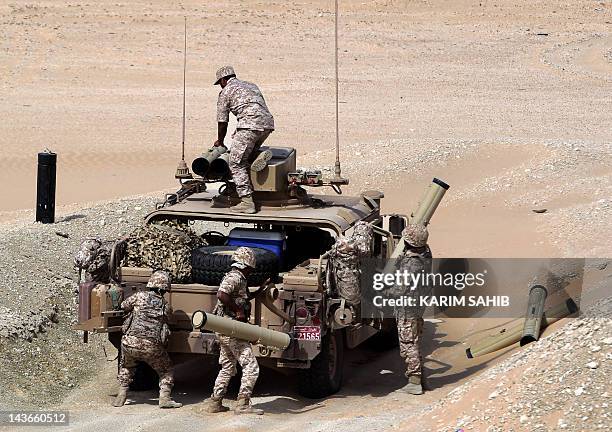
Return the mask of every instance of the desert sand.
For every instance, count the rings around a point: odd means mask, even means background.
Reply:
[[[609,2],[591,1],[400,1],[340,2],[339,53],[340,83],[340,137],[343,174],[351,178],[345,194],[374,188],[385,192],[384,211],[410,213],[433,176],[443,179],[452,186],[431,224],[431,247],[439,257],[611,257],[612,249],[612,13]],[[5,227],[34,220],[36,153],[47,147],[58,154],[58,217],[74,214],[79,208],[115,208],[111,205],[91,203],[154,192],[159,194],[179,187],[173,177],[180,154],[181,130],[183,17],[188,16],[187,113],[186,157],[188,162],[211,145],[216,136],[215,107],[218,88],[212,85],[217,67],[232,63],[239,77],[259,84],[278,125],[266,144],[296,147],[300,167],[331,168],[334,160],[334,121],[333,2],[186,1],[181,3],[130,1],[73,2],[50,0],[0,3],[0,191],[0,220]],[[344,392],[326,402],[301,402],[294,393],[279,388],[277,375],[265,377],[256,402],[272,414],[259,428],[286,421],[284,429],[325,430],[366,424],[372,427],[410,429],[400,424],[402,409],[422,413],[420,427],[450,430],[471,412],[471,401],[463,401],[450,412],[434,403],[471,377],[509,357],[509,353],[468,364],[463,357],[465,327],[455,322],[429,325],[427,331],[440,333],[428,352],[433,360],[453,364],[433,379],[431,392],[418,402],[394,394],[398,376],[383,371],[400,369],[396,354],[353,353]],[[114,387],[114,366],[106,365],[98,379],[73,394],[63,406],[77,406],[75,431],[87,427],[116,428],[117,416],[105,405]],[[180,416],[160,415],[143,399],[125,409],[144,430],[201,424],[200,413],[190,408]],[[193,388],[182,378],[181,397],[195,403],[206,396],[206,390]],[[377,413],[364,420],[361,413],[387,409],[392,413],[391,424]],[[234,428],[236,423],[226,415],[217,426],[219,431]],[[496,383],[478,389],[477,397],[486,398]],[[384,394],[371,382],[371,373],[379,374]],[[99,229],[94,214],[88,214],[93,229]],[[240,426],[257,429],[257,419]],[[546,426],[555,429],[559,412]],[[609,331],[609,317],[601,327]],[[438,419],[426,418],[431,410]]]
[[[439,253],[448,256],[610,256],[611,184],[612,79],[610,9],[601,2],[481,2],[409,1],[339,2],[340,131],[343,173],[352,179],[348,192],[377,188],[388,194],[385,210],[410,212],[433,175],[451,183],[451,190],[436,220],[431,241]],[[185,2],[179,7],[147,2],[14,2],[0,4],[1,27],[0,172],[2,220],[29,216],[35,200],[36,153],[46,148],[58,153],[58,206],[82,203],[177,187],[172,175],[180,156],[183,16],[188,16],[187,117],[187,160],[209,147],[216,134],[214,72],[220,65],[233,64],[241,77],[260,85],[278,125],[267,144],[298,148],[301,166],[331,167],[334,151],[333,2],[271,3],[249,2]],[[532,213],[535,208],[547,208],[545,215]]]

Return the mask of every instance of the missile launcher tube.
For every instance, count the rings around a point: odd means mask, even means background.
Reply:
[[[519,342],[523,334],[524,322],[523,318],[521,323],[509,329],[504,328],[494,335],[490,335],[466,350],[466,357],[471,358],[478,357],[502,349]],[[576,304],[572,299],[568,300],[546,311],[542,320],[542,329],[563,318],[576,312],[578,308]]]
[[[409,222],[411,224],[422,224],[427,225],[450,186],[441,180],[434,178],[424,197],[421,201],[418,208],[411,216]],[[383,273],[390,273],[394,271],[394,263],[396,259],[398,259],[403,252],[405,247],[403,237],[400,238],[396,246],[391,255],[390,260],[384,268]]]
[[[411,215],[410,222],[412,224],[417,224],[428,225],[439,204],[450,186],[444,182],[436,178],[434,178],[430,187],[421,201],[417,210]]]
[[[192,169],[194,173],[205,178],[212,162],[223,154],[227,152],[228,149],[224,146],[218,146],[211,148],[205,152],[199,157],[195,159],[192,163]]]
[[[520,346],[523,346],[527,344],[538,340],[540,335],[542,320],[544,313],[544,306],[548,292],[542,285],[535,285],[530,289],[528,305],[524,326],[520,342]]]
[[[229,153],[226,152],[222,154],[217,158],[210,163],[209,168],[207,175],[208,179],[225,179],[230,176],[229,159]]]
[[[192,323],[195,329],[203,329],[239,339],[245,340],[255,344],[260,344],[265,346],[282,350],[286,349],[289,345],[291,341],[291,337],[289,334],[264,328],[254,325],[219,316],[201,311],[196,311],[192,316]]]

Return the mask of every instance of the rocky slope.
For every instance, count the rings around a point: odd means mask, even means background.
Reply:
[[[155,205],[156,197],[140,197],[103,203],[71,213],[59,215],[56,224],[48,225],[24,222],[0,226],[0,267],[3,273],[0,283],[0,407],[46,406],[59,403],[69,390],[93,375],[97,365],[105,359],[104,348],[110,353],[116,352],[105,340],[105,335],[93,335],[88,345],[83,344],[79,333],[70,328],[76,321],[76,273],[73,268],[72,259],[81,241],[88,236],[98,236],[105,239],[113,239],[129,233]]]

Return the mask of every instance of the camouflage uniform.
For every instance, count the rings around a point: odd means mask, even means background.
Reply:
[[[234,78],[230,78],[227,85],[223,88],[219,94],[217,105],[217,122],[229,122],[229,112],[233,113],[237,118],[238,122],[236,131],[232,134],[233,142],[230,151],[229,164],[239,197],[244,197],[252,194],[252,187],[249,174],[250,165],[252,157],[274,129],[274,119],[268,109],[261,91],[255,84]]]
[[[173,312],[160,294],[150,291],[140,291],[126,299],[121,306],[124,311],[131,312],[131,316],[127,318],[124,327],[124,335],[121,342],[122,350],[118,381],[122,387],[128,387],[133,378],[138,362],[145,362],[155,370],[159,376],[159,384],[160,390],[171,390],[174,383],[172,364],[164,346],[164,339],[168,339],[167,328],[165,325]]]
[[[397,323],[400,353],[406,364],[406,377],[415,376],[421,377],[423,362],[421,348],[421,340],[423,329],[423,315],[425,307],[419,305],[412,307],[395,308],[395,315]],[[421,273],[430,273],[432,268],[432,254],[426,243],[428,234],[424,226],[411,226],[402,233],[405,241],[414,247],[425,247],[419,253],[408,249],[400,259],[399,266],[399,271],[416,274]],[[411,289],[403,289],[401,294],[413,297],[417,302],[420,297],[429,295],[430,287],[422,284]]]
[[[212,398],[219,400],[225,396],[230,379],[237,373],[236,362],[242,367],[242,378],[238,396],[250,399],[255,384],[259,374],[259,367],[250,343],[246,341],[231,337],[217,334],[220,345],[220,353],[219,362],[221,369],[215,382]],[[247,278],[237,269],[233,269],[225,275],[220,285],[219,291],[226,293],[241,307],[248,302],[247,291]],[[223,304],[218,300],[214,313],[220,316],[229,315]]]
[[[364,257],[371,256],[372,242],[373,238],[371,225],[365,222],[358,222],[355,226],[353,231],[350,236],[339,238],[331,248],[328,273],[333,274],[335,286],[340,296],[346,300],[349,304],[358,305],[361,300],[361,283],[360,279],[361,275],[359,264],[359,259]]]
[[[74,258],[74,266],[80,270],[85,270],[86,274],[84,279],[88,282],[107,283],[110,281],[110,270],[109,266],[110,262],[111,247],[109,243],[104,243],[100,238],[88,238],[82,242]]]

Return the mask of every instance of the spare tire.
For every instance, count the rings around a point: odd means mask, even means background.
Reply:
[[[192,253],[192,282],[207,285],[218,286],[225,275],[231,269],[232,257],[233,252],[239,247],[235,246],[207,246],[195,249]],[[279,259],[275,253],[262,248],[251,248],[255,255],[256,259],[256,269],[249,275],[247,280],[248,286],[256,286],[261,285],[267,278],[273,278],[278,274],[279,268]]]

